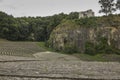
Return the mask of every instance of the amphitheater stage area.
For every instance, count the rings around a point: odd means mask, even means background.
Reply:
[[[120,62],[106,62],[88,61],[83,61],[76,57],[69,55],[59,53],[55,52],[47,51],[44,49],[38,46],[36,42],[0,42],[0,80],[120,80]]]

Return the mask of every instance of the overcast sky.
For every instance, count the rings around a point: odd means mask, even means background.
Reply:
[[[96,16],[100,15],[102,15],[97,12],[101,9],[100,8],[98,2],[98,0],[0,0],[0,11],[7,12],[5,13],[11,14],[16,17],[27,16],[49,16],[55,14],[62,13],[60,12],[68,13],[76,11],[78,12],[83,11],[90,9],[92,9],[95,13]]]

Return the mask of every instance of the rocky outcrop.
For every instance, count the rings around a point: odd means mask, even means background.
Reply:
[[[101,38],[105,38],[107,40],[107,44],[111,46],[113,46],[118,49],[120,49],[120,26],[116,27],[112,26],[108,26],[92,27],[82,27],[78,25],[71,21],[72,22],[68,22],[62,23],[63,24],[57,26],[52,33],[48,42],[49,42],[50,45],[48,46],[51,47],[57,50],[64,50],[66,46],[70,46],[74,47],[73,46],[83,53],[84,53],[85,49],[85,46],[86,42],[91,42],[95,44],[98,44]],[[69,23],[71,24],[68,24]]]

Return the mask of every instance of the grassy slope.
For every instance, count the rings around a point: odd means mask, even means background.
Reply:
[[[45,42],[37,42],[37,44],[39,47],[44,49],[44,51],[52,51],[54,50],[45,46]]]
[[[72,55],[79,58],[84,61],[101,61],[105,62],[108,61],[106,62],[111,61],[116,61],[120,62],[120,55],[114,54],[103,54],[91,55],[78,53],[68,54],[67,52],[68,55]],[[45,51],[55,51],[53,49],[45,47],[45,43],[43,42],[39,42],[37,43],[40,47],[45,49]],[[60,53],[62,54],[67,54],[65,53]],[[57,52],[59,53],[61,52]]]
[[[103,54],[92,55],[84,54],[73,54],[73,56],[75,56],[79,58],[84,61],[101,61],[106,62],[107,60],[107,62],[111,61],[115,61],[120,62],[120,55],[114,54],[105,54],[107,55]]]
[[[8,40],[0,38],[0,42],[8,42]]]
[[[117,54],[106,54],[106,55],[105,54],[98,54],[93,56],[93,55],[88,55],[88,54],[80,54],[81,53],[69,54],[69,55],[72,55],[75,56],[81,59],[81,60],[83,60],[83,61],[119,61],[120,62],[120,55],[117,55]],[[45,42],[38,42],[36,44],[39,45],[40,48],[41,50],[41,51],[55,51],[53,49],[45,47]],[[25,54],[23,55],[23,54],[19,55],[16,54],[17,56],[29,56],[30,54]],[[6,40],[0,39],[0,41],[2,41],[2,42],[6,42]],[[62,54],[66,54],[66,53],[62,53]],[[15,55],[14,53],[13,55]],[[67,53],[68,54],[68,53]]]

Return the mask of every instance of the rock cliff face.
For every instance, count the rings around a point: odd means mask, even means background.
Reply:
[[[79,25],[73,23],[75,22],[70,21],[72,22],[66,22],[59,25],[54,30],[51,35],[49,41],[48,41],[50,45],[48,46],[53,48],[55,49],[61,51],[59,50],[64,50],[66,46],[70,46],[74,47],[73,46],[83,53],[84,53],[85,49],[86,42],[91,42],[95,44],[98,44],[101,38],[104,38],[108,41],[106,41],[108,45],[113,46],[118,49],[120,49],[120,26],[115,27],[113,26],[107,26],[101,27],[103,26],[92,28],[94,27],[82,27]]]

